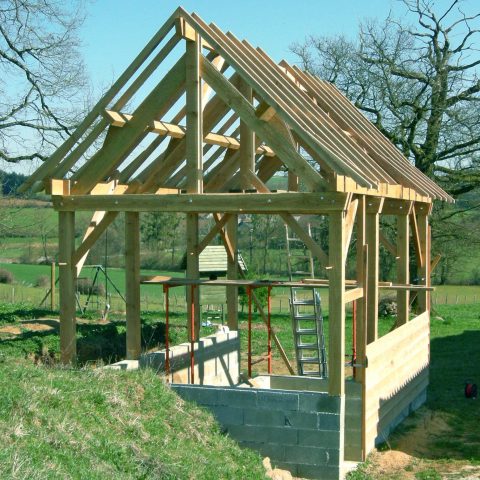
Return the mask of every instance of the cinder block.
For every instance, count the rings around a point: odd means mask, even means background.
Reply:
[[[314,480],[340,480],[340,468],[331,466],[320,466],[302,465],[298,465],[297,470],[297,475],[303,478],[303,477]]]
[[[264,427],[243,425],[233,425],[227,427],[228,434],[234,439],[240,441],[253,441],[257,443],[268,443],[268,432]]]
[[[253,408],[249,408],[244,410],[244,423],[248,425],[273,426],[291,426],[286,423],[286,418],[285,414],[281,411],[275,410],[270,410]]]
[[[305,465],[330,465],[337,466],[339,461],[339,450],[321,448],[302,446],[289,446],[285,452],[285,461],[294,462]]]
[[[325,413],[323,414],[319,414],[317,417],[318,420],[317,427],[320,430],[333,430],[340,431],[341,420],[340,415],[336,414],[329,414]]]
[[[209,406],[208,408],[212,413],[215,417],[219,423],[225,426],[236,425],[242,425],[244,422],[244,410],[240,408],[221,406]]]
[[[220,400],[219,402],[221,391],[222,389],[214,387],[208,387],[185,385],[180,385],[174,384],[170,387],[179,394],[183,399],[193,401],[200,405],[220,405]]]
[[[257,398],[257,405],[259,408],[263,408],[275,410],[284,410],[297,411],[299,407],[299,394],[295,392],[269,391],[258,391]]]
[[[248,426],[250,425],[232,425],[227,427],[229,435],[233,438],[240,441],[253,441],[257,443],[265,443],[271,445],[279,444],[284,445],[297,445],[297,430],[295,429],[280,427]]]
[[[312,429],[316,430],[318,427],[318,413],[312,413],[296,412],[290,411],[292,412],[284,412],[284,424],[291,427],[307,429]]]
[[[319,393],[309,393],[303,392],[300,394],[299,405],[299,410],[307,412],[316,412],[339,413],[341,404],[340,397],[332,396],[327,394]]]
[[[271,460],[272,464],[279,462],[284,461],[285,455],[285,449],[288,448],[283,445],[277,444],[269,444],[257,442],[249,441],[243,441],[239,442],[242,447],[251,449],[257,451],[264,456],[268,456]]]
[[[251,407],[255,407],[257,403],[257,391],[249,389],[231,388],[225,388],[221,389],[219,401],[221,405],[250,408]]]
[[[298,445],[298,430],[294,428],[280,427],[257,427],[265,430],[267,435],[267,442],[273,444],[294,445]]]
[[[322,448],[340,448],[340,432],[332,430],[307,430],[299,429],[298,432],[298,444],[300,445],[317,447]]]

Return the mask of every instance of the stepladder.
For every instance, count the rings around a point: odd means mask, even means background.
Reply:
[[[309,287],[291,287],[290,292],[290,309],[297,367],[298,374],[302,376],[315,376],[324,378],[328,377],[324,329],[321,301],[321,297],[317,289]],[[314,278],[314,265],[313,256],[301,239],[291,234],[287,225],[286,228],[287,264],[290,282],[300,278]],[[308,233],[311,238],[311,227],[308,223]]]

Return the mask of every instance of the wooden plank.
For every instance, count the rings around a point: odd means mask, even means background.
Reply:
[[[348,207],[346,215],[346,222],[345,227],[346,231],[344,248],[345,252],[345,256],[347,256],[353,231],[358,205],[358,199],[356,199],[351,201]]]
[[[195,279],[199,278],[199,265],[198,242],[199,225],[198,224],[198,214],[192,214],[188,213],[186,217],[186,231],[187,263],[186,274],[187,278],[191,278]],[[193,339],[198,340],[200,331],[200,296],[199,287],[194,288],[193,296],[190,288],[186,288],[187,307],[187,325],[189,340]],[[192,333],[191,326],[192,316],[190,306],[193,301],[194,307],[194,330]]]
[[[369,213],[367,203],[367,211],[365,219],[366,239],[366,243],[368,246],[368,276],[366,288],[367,290],[367,345],[375,341],[378,337],[378,304],[379,258],[379,212]]]
[[[202,168],[203,160],[203,129],[202,106],[202,95],[200,71],[201,43],[199,35],[195,33],[195,41],[186,41],[186,121],[187,125],[186,146],[187,172],[186,171],[187,182],[186,187],[188,193],[202,193],[203,189],[203,172]],[[215,71],[219,72],[213,66]]]
[[[262,120],[267,122],[271,120],[276,114],[276,112],[274,108],[267,103],[265,102],[261,102],[258,106],[255,111],[257,117]]]
[[[344,212],[334,212],[329,217],[329,263],[330,267],[329,274],[330,285],[329,292],[329,349],[328,364],[329,368],[328,391],[329,395],[344,395],[345,391],[345,371],[344,367],[345,357],[345,257],[343,245],[345,244],[345,216]]]
[[[118,112],[111,110],[106,109],[103,113],[105,117],[111,126],[120,127],[120,128],[124,126],[130,118],[127,118],[119,112]]]
[[[295,233],[304,243],[314,256],[319,260],[321,264],[325,267],[329,264],[329,257],[325,253],[321,247],[313,240],[303,228],[295,219],[292,214],[284,212],[286,213],[280,213],[280,215],[283,220]]]
[[[345,304],[350,303],[356,300],[363,298],[364,292],[364,291],[363,287],[357,287],[357,288],[346,290],[345,295]]]
[[[397,247],[391,242],[389,240],[381,230],[379,233],[379,237],[380,243],[395,257],[393,258],[397,258]]]
[[[257,118],[253,107],[238,90],[202,56],[202,69],[205,79],[223,100],[237,113],[241,120],[271,147],[286,165],[290,168],[314,191],[323,189],[325,184],[323,179],[289,143],[285,142],[278,130],[270,124]]]
[[[357,355],[357,363],[364,364],[366,343],[366,293],[367,289],[366,285],[368,276],[364,273],[368,270],[368,248],[366,244],[365,219],[366,213],[366,199],[363,195],[358,197],[358,203],[356,219],[356,235],[357,239],[356,250],[356,282],[358,286],[363,288],[364,293],[363,297],[358,300],[357,305],[356,334],[356,343],[355,347]],[[355,381],[364,384],[364,369],[357,369],[355,372]]]
[[[409,215],[397,215],[397,250],[398,254],[397,261],[397,281],[401,284],[409,284],[409,239],[410,235],[409,222]],[[409,290],[399,290],[397,293],[397,318],[396,323],[397,327],[407,322],[409,317]]]
[[[231,217],[231,214],[224,214],[221,218],[212,228],[198,244],[198,254],[200,254],[209,244],[220,232]]]
[[[227,213],[315,213],[319,214],[345,210],[348,198],[346,194],[338,193],[321,193],[289,192],[287,193],[215,193],[171,195],[149,194],[93,195],[52,196],[52,202],[55,209],[64,211],[83,210],[88,210],[92,211],[102,209],[109,211],[153,211],[158,210],[174,212],[209,213],[221,210]]]
[[[76,314],[75,293],[76,276],[75,264],[71,261],[75,246],[75,212],[59,212],[59,241],[59,285],[60,307],[60,342],[61,362],[64,364],[71,364],[76,362]]]
[[[139,212],[125,212],[125,279],[126,311],[126,351],[127,359],[139,359],[141,352],[141,332],[140,309],[140,233]]]
[[[48,193],[51,195],[70,195],[70,180],[56,179],[52,179],[51,182],[50,188]]]
[[[403,338],[412,338],[423,330],[428,329],[429,321],[429,317],[427,313],[422,313],[407,323],[380,338],[374,343],[367,345],[367,355],[372,358],[383,355],[387,351],[390,349]]]
[[[419,229],[417,222],[417,217],[415,209],[415,205],[413,205],[412,210],[409,216],[412,236],[413,237],[415,254],[416,254],[417,264],[419,268],[423,268],[424,262],[424,252],[422,248]]]
[[[231,255],[227,255],[227,279],[234,280],[238,279],[238,248],[237,244],[238,238],[238,219],[237,215],[231,215],[226,226],[226,235],[231,246]],[[227,319],[227,324],[230,330],[238,330],[238,286],[232,286],[226,286]]]
[[[135,111],[130,122],[121,129],[113,132],[109,141],[71,177],[77,182],[72,190],[75,193],[86,193],[110,171],[124,159],[131,151],[147,134],[146,127],[150,121],[166,112],[179,96],[185,84],[185,57],[183,56],[150,93]]]
[[[418,244],[417,248],[420,250],[423,263],[417,266],[418,283],[425,286],[429,286],[431,273],[436,264],[432,266],[430,262],[429,235],[429,224],[428,215],[422,214],[418,216]],[[430,310],[430,296],[427,291],[419,292],[418,297],[418,308],[419,312]],[[437,261],[438,262],[441,257],[439,257]]]
[[[239,158],[240,168],[240,188],[245,189],[243,190],[250,188],[250,178],[249,176],[250,172],[255,172],[255,133],[242,119],[240,122],[240,154]],[[253,93],[252,89],[249,85],[242,81],[239,86],[239,90],[249,103],[253,103]]]

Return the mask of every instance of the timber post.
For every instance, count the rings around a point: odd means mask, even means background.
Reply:
[[[61,360],[62,364],[71,364],[76,362],[76,301],[75,297],[76,275],[76,267],[72,259],[73,254],[75,250],[75,213],[59,211],[59,216],[59,249],[59,272],[60,318],[60,338]]]
[[[140,308],[140,237],[139,212],[125,212],[125,274],[126,296],[126,349],[127,359],[139,359],[141,352],[141,331]]]

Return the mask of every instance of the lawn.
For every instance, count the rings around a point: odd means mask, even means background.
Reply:
[[[446,472],[469,471],[480,473],[480,434],[478,427],[480,408],[478,401],[465,398],[463,392],[465,382],[480,382],[478,366],[480,362],[480,310],[474,306],[460,305],[438,305],[433,313],[431,323],[431,366],[427,405],[402,424],[380,451],[371,455],[367,463],[351,475],[351,479],[401,479],[406,478],[441,479]],[[58,321],[49,311],[18,305],[3,305],[0,311],[0,353],[0,372],[5,364],[18,372],[26,365],[26,375],[31,375],[31,363],[49,363],[59,354]],[[123,358],[125,354],[125,324],[122,316],[112,314],[107,322],[97,322],[95,314],[79,320],[77,337],[80,365],[91,367]],[[162,312],[144,311],[142,315],[143,349],[164,347],[165,329]],[[289,357],[293,360],[293,344],[289,315],[276,313],[272,317],[272,324]],[[252,333],[254,358],[258,359],[266,354],[267,346],[266,328],[258,315],[254,315]],[[171,318],[171,343],[181,343],[187,339],[184,313],[174,313]],[[242,370],[246,368],[247,318],[244,312],[240,317],[240,330],[242,349]],[[273,351],[273,373],[285,373],[286,370],[275,347]],[[346,354],[351,353],[351,317],[347,314],[346,327]],[[389,331],[394,319],[386,317],[379,320],[380,336]],[[385,458],[393,454],[402,456],[403,461],[387,468]],[[254,364],[254,374],[265,373],[268,365],[264,361]],[[45,376],[56,385],[54,368]],[[211,327],[202,327],[202,336],[207,335],[213,331]],[[325,331],[328,337],[328,312],[325,316]],[[59,378],[74,374],[60,371]],[[57,458],[53,464],[66,468]],[[141,383],[146,377],[139,376],[135,381]],[[13,425],[4,425],[4,429],[13,429]],[[119,382],[112,377],[108,382]],[[451,478],[478,478],[457,476]],[[394,465],[407,467],[400,470]]]

